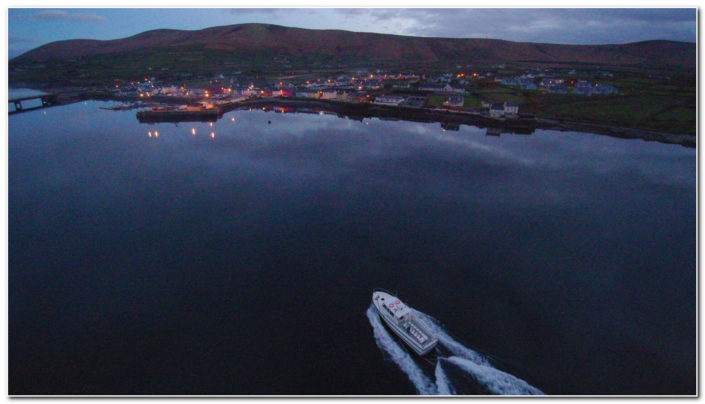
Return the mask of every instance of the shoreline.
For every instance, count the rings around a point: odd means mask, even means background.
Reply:
[[[269,98],[258,98],[223,104],[220,108],[222,114],[233,110],[257,107],[297,107],[301,109],[320,108],[344,117],[358,120],[375,117],[421,122],[437,122],[443,125],[459,125],[463,124],[485,128],[493,128],[507,131],[507,133],[530,134],[536,129],[584,132],[626,139],[641,139],[645,141],[655,141],[667,144],[679,144],[685,147],[695,148],[697,135],[678,134],[589,122],[564,121],[541,117],[530,120],[524,119],[497,119],[482,115],[476,112],[464,112],[439,109],[392,106],[368,103],[352,103],[330,100],[271,97]],[[146,103],[165,104],[191,104],[201,101],[187,97],[153,96],[148,99],[132,96],[120,96],[83,88],[60,88],[53,91],[59,96],[56,105],[65,105],[88,100],[131,102],[141,101]]]

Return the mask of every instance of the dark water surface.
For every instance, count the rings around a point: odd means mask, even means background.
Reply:
[[[113,104],[90,102],[12,115],[9,124],[9,394],[416,394],[408,377],[380,353],[366,312],[375,286],[395,291],[412,306],[437,318],[459,341],[499,359],[508,372],[549,394],[696,394],[696,152],[685,147],[587,134],[538,131],[532,135],[485,136],[484,129],[462,126],[459,132],[441,130],[440,125],[372,119],[362,123],[333,116],[234,111],[215,124],[139,124],[133,111],[113,112],[98,109]]]

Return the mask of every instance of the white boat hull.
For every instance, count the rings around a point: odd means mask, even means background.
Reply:
[[[410,309],[403,304],[398,298],[386,292],[377,291],[373,293],[373,302],[380,316],[392,331],[419,355],[424,355],[432,351],[437,344],[438,340],[415,318]]]

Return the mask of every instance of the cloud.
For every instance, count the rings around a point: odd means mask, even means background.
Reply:
[[[280,9],[276,8],[231,8],[229,10],[231,14],[239,15],[252,14],[265,14],[272,15],[277,14]]]
[[[105,17],[99,15],[87,13],[74,12],[70,12],[63,10],[41,10],[31,16],[32,19],[42,21],[64,21],[87,22],[93,23],[106,21]]]
[[[696,34],[696,9],[633,9],[597,9],[589,8],[567,9],[531,9],[523,8],[507,9],[473,8],[399,9],[359,9],[335,9],[337,13],[351,23],[355,21],[360,28],[371,31],[430,37],[483,37],[526,42],[579,43],[590,44],[631,42],[650,39],[668,39],[694,42]]]
[[[29,38],[13,35],[9,35],[8,40],[11,44],[24,43],[31,43],[36,42],[36,40],[31,38]]]

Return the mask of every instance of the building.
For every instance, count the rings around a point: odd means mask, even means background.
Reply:
[[[367,102],[371,101],[369,96],[366,92],[358,91],[353,93],[349,94],[349,102],[355,102],[360,103]]]
[[[296,97],[299,98],[316,98],[317,94],[317,92],[313,91],[301,91],[297,90],[295,94]]]
[[[364,87],[370,89],[379,89],[383,87],[383,85],[381,81],[375,79],[371,79],[370,81],[369,79]]]
[[[293,89],[289,88],[281,88],[274,91],[273,92],[273,96],[280,97],[294,97],[296,93]]]
[[[318,98],[326,100],[330,100],[338,98],[337,97],[337,91],[335,90],[330,89],[326,90],[322,90],[318,92]]]
[[[503,117],[504,115],[504,105],[502,104],[492,104],[489,110],[490,117],[497,118]]]
[[[336,99],[340,101],[351,102],[356,100],[357,99],[353,91],[349,90],[338,90],[337,89],[336,94],[337,92]]]
[[[507,116],[518,116],[519,110],[519,105],[516,103],[504,103],[504,115]]]
[[[508,86],[516,86],[520,85],[519,78],[515,77],[498,77],[494,79],[496,80],[494,81],[498,82],[503,85]]]
[[[406,99],[405,98],[401,96],[393,95],[383,95],[375,98],[376,99],[372,102],[375,104],[386,105],[392,105],[397,106],[402,102]]]
[[[443,84],[424,83],[419,85],[419,90],[425,91],[442,92],[450,93],[455,92],[459,93],[463,93],[466,91],[463,87],[455,85],[455,86],[449,83]]]
[[[465,89],[464,87],[459,85],[448,84],[444,87],[444,91],[447,92],[462,93],[460,94],[465,93]]]
[[[446,86],[447,85],[441,84],[428,83],[424,83],[419,85],[419,90],[426,91],[441,92],[445,90]]]
[[[546,77],[541,80],[540,84],[542,87],[546,87],[548,88],[562,84],[566,81],[562,78],[548,77]]]
[[[445,100],[443,104],[444,106],[453,107],[462,107],[464,104],[464,96],[460,95],[450,95],[445,97]]]

